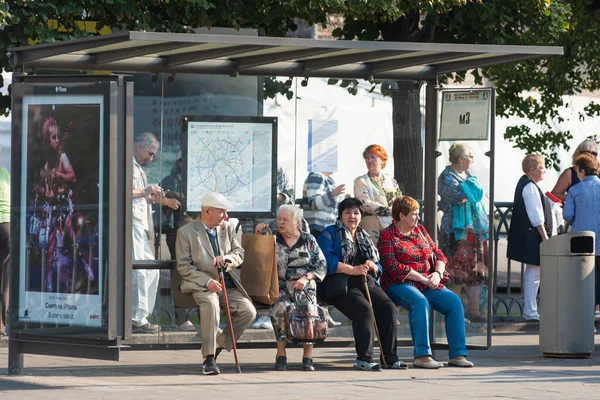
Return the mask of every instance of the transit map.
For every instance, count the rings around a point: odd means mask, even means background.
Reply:
[[[217,192],[222,194],[234,204],[232,212],[271,212],[273,171],[276,162],[273,152],[273,123],[235,122],[189,121],[187,127],[187,182],[183,182],[187,187],[187,211],[200,211],[203,196],[210,192]]]

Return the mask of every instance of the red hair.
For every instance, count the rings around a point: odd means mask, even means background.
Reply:
[[[376,144],[371,144],[373,145],[369,145],[364,151],[363,154],[363,158],[366,158],[367,154],[372,154],[378,156],[382,161],[382,169],[385,168],[388,157],[386,150],[382,147]]]

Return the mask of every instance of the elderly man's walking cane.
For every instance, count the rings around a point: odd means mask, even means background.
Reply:
[[[241,370],[239,362],[237,353],[236,342],[233,327],[233,322],[232,320],[229,306],[227,293],[224,276],[225,270],[225,266],[219,266],[219,273],[220,283],[222,287],[223,291],[224,300],[228,322],[229,329],[232,342],[232,347],[234,355],[236,366],[238,373],[241,373]],[[229,259],[224,259],[226,264],[231,262]]]
[[[370,304],[373,315],[374,326],[380,350],[380,356],[382,363],[385,368],[387,368],[387,364],[385,360],[385,355],[383,354],[381,338],[378,330],[377,323],[373,306],[368,285],[368,280],[367,278],[364,274],[362,277],[364,285],[365,292],[367,296],[367,298]]]

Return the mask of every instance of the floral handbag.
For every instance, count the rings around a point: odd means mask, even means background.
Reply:
[[[298,300],[297,296],[298,292],[294,291],[295,302],[286,308],[285,319],[285,327],[287,338],[290,342],[301,343],[315,343],[324,341],[328,335],[328,319],[329,315],[327,309],[317,304],[306,300]],[[304,292],[308,296],[308,293]]]

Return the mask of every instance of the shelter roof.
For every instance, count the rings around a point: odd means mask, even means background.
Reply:
[[[129,31],[109,35],[15,48],[10,50],[11,64],[14,68],[93,70],[121,72],[175,73],[265,76],[322,77],[353,79],[412,79],[417,80],[432,79],[441,74],[540,57],[563,55],[563,47],[419,43],[409,42],[321,40],[234,35],[163,33]]]

